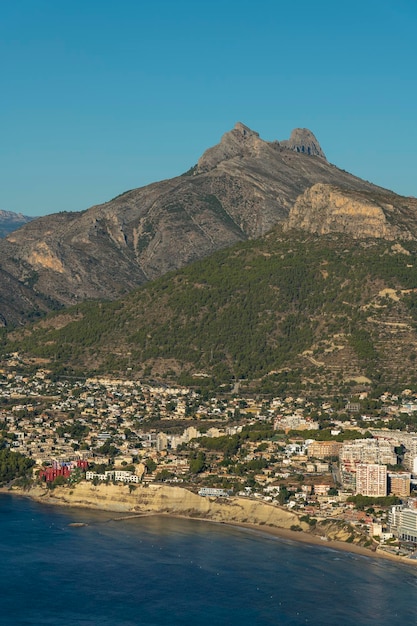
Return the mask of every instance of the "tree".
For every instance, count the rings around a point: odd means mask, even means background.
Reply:
[[[6,448],[4,442],[0,442],[0,483],[7,482],[15,478],[27,475],[30,468],[34,466],[34,461],[17,452],[12,451],[8,448]]]
[[[288,490],[285,486],[281,486],[280,489],[278,496],[278,500],[279,504],[283,505],[284,504],[288,501],[290,494]]]
[[[119,450],[111,443],[111,440],[107,440],[98,450],[99,453],[108,455],[110,457],[114,457],[118,455],[119,454]]]
[[[203,452],[199,451],[196,455],[192,455],[190,459],[190,472],[193,474],[198,474],[202,472],[206,467],[206,462],[205,464],[206,459],[205,455]]]
[[[157,465],[155,461],[151,458],[147,458],[145,462],[145,465],[147,469],[148,473],[150,473],[154,472],[157,467]]]
[[[50,488],[52,489],[58,486],[62,486],[66,484],[67,484],[67,480],[64,476],[60,475],[56,477],[52,483],[50,483]]]

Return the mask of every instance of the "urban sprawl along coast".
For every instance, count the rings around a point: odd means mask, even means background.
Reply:
[[[417,395],[407,388],[397,395],[385,393],[371,402],[366,391],[343,400],[307,396],[263,398],[240,397],[237,393],[215,397],[187,388],[107,378],[55,379],[42,367],[24,375],[19,354],[12,354],[3,364],[0,383],[0,416],[3,448],[31,460],[30,475],[2,483],[10,488],[30,489],[33,484],[43,485],[51,494],[57,487],[71,488],[86,481],[95,485],[127,483],[130,493],[140,487],[162,484],[184,488],[203,498],[222,499],[245,498],[292,512],[298,516],[301,524],[292,524],[292,530],[324,529],[326,524],[342,524],[352,532],[344,539],[356,544],[358,536],[363,538],[361,545],[391,554],[413,557],[417,541],[417,403]],[[316,532],[326,540],[326,532]]]

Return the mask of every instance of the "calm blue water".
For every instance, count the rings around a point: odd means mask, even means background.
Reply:
[[[198,521],[161,518],[143,518],[126,521],[111,521],[113,514],[55,508],[2,494],[0,498],[0,624],[14,625],[117,626],[199,626],[214,625],[241,626],[302,624],[319,625],[397,624],[417,622],[417,569],[380,560],[337,552],[326,547],[309,546],[266,536],[262,534]],[[87,522],[87,527],[70,527],[73,522]]]

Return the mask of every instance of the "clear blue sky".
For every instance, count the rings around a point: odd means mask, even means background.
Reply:
[[[15,0],[2,3],[0,21],[0,209],[36,215],[65,210],[80,210],[109,199],[126,190],[180,174],[194,164],[205,149],[218,142],[222,134],[241,120],[267,140],[286,139],[294,127],[309,127],[316,135],[331,163],[401,194],[417,196],[416,154],[417,138],[417,3],[413,0],[210,0]]]

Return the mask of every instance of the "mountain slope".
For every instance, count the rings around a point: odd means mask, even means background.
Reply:
[[[34,218],[26,216],[21,213],[17,213],[10,211],[0,210],[0,238],[6,237],[10,233],[17,229],[21,226],[33,220]]]
[[[47,367],[61,371],[97,372],[162,377],[187,383],[216,385],[243,378],[255,382],[260,391],[272,391],[293,384],[299,389],[305,384],[338,389],[354,380],[382,383],[387,387],[417,385],[414,362],[417,345],[417,286],[416,241],[395,243],[374,239],[356,241],[339,234],[317,236],[276,227],[271,233],[258,240],[239,244],[155,281],[114,303],[85,303],[49,318],[25,330],[24,337],[12,335],[6,350],[19,351],[26,357],[47,358]]]
[[[114,299],[138,286],[237,242],[262,236],[288,217],[298,199],[316,184],[330,185],[348,198],[354,193],[356,199],[377,198],[378,205],[394,207],[389,216],[396,224],[395,237],[408,239],[417,236],[416,199],[403,198],[355,177],[328,163],[314,135],[305,129],[296,129],[289,140],[280,143],[263,141],[257,134],[239,122],[233,130],[225,134],[218,145],[206,151],[196,166],[185,175],[127,192],[109,202],[78,213],[61,213],[44,217],[29,223],[0,242],[0,268],[20,283],[31,285],[34,294],[24,311],[36,309],[36,298],[49,298],[63,306],[91,299]],[[8,304],[8,292],[0,284],[0,312],[8,322],[15,323],[22,313],[12,311]]]

